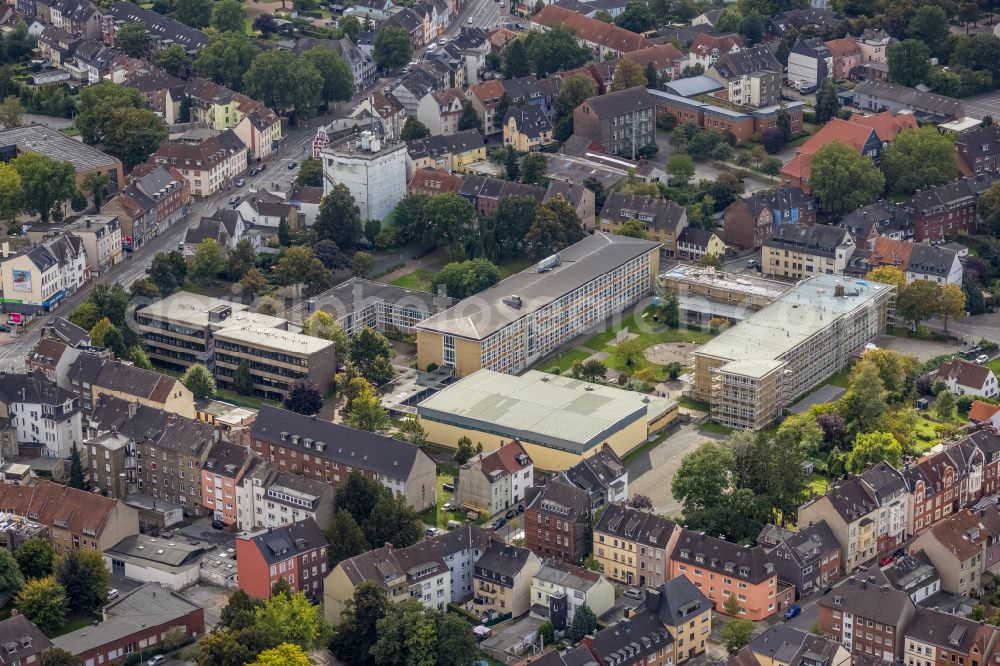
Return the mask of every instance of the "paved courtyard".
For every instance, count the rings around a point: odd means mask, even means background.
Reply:
[[[885,335],[876,339],[875,343],[879,348],[892,349],[907,354],[915,356],[921,361],[926,361],[941,355],[954,353],[961,350],[960,346],[954,343],[947,343]]]
[[[702,442],[718,436],[700,432],[697,426],[685,424],[666,438],[662,443],[650,451],[634,457],[627,462],[629,473],[629,489],[631,495],[642,494],[650,497],[655,512],[670,516],[679,515],[681,511],[680,503],[674,500],[670,490],[673,478],[684,455],[693,450]]]
[[[970,97],[963,99],[967,116],[972,118],[981,119],[987,115],[997,115],[998,109],[1000,109],[1000,91],[993,91]]]

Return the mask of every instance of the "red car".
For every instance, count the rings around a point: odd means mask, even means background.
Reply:
[[[879,565],[884,566],[888,565],[894,562],[895,556],[890,554],[890,555],[885,556],[879,560]]]

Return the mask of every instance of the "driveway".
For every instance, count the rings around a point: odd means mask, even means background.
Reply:
[[[670,490],[673,477],[677,470],[684,455],[693,450],[702,442],[717,436],[701,433],[696,426],[685,424],[669,436],[660,444],[651,450],[631,458],[626,464],[629,472],[629,483],[630,495],[642,494],[651,498],[655,513],[678,516],[681,512],[681,505],[673,497]]]

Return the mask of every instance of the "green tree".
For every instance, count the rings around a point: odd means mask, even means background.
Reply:
[[[646,81],[646,86],[649,88],[657,88],[659,77],[655,66],[651,60],[645,66],[644,70]]]
[[[11,96],[0,102],[0,127],[7,128],[14,128],[21,125],[24,110],[19,99],[15,97]]]
[[[508,44],[501,53],[502,61],[502,72],[503,78],[508,79],[523,77],[531,74],[531,65],[525,45],[524,39],[516,39]]]
[[[940,55],[949,33],[948,18],[944,10],[939,5],[927,4],[919,7],[908,23],[906,33],[908,37],[923,43],[929,47],[932,54]]]
[[[756,626],[753,621],[747,619],[737,618],[728,621],[724,624],[720,632],[720,637],[730,654],[735,654],[743,647],[749,644],[753,636]]]
[[[190,390],[196,399],[210,398],[214,396],[216,391],[216,384],[213,376],[206,366],[200,363],[195,363],[188,367],[180,379],[181,383]]]
[[[618,343],[615,348],[614,357],[617,362],[627,367],[634,367],[643,357],[644,345],[636,338],[629,338]]]
[[[1000,236],[1000,183],[995,183],[987,191],[980,195],[978,207],[979,212],[989,232],[995,236]],[[2,166],[0,166],[0,183],[3,183],[3,175]],[[2,184],[0,184],[0,195],[3,191]]]
[[[269,285],[266,277],[260,269],[255,267],[250,269],[244,274],[239,283],[245,293],[251,298],[261,293]]]
[[[355,15],[347,15],[342,17],[338,21],[338,27],[352,42],[357,43],[359,33],[361,32],[361,23]]]
[[[302,378],[295,380],[289,387],[283,399],[283,405],[289,410],[300,414],[311,415],[315,414],[322,408],[322,394],[314,383],[306,379]]]
[[[10,164],[0,163],[0,219],[12,220],[22,208],[22,187],[20,173]]]
[[[555,108],[553,133],[555,138],[560,141],[565,141],[573,132],[573,110],[585,100],[596,95],[596,86],[593,79],[588,75],[578,74],[564,80],[555,102]]]
[[[252,395],[254,391],[253,379],[248,365],[245,360],[241,360],[233,375],[232,384],[233,390],[242,395]]]
[[[405,122],[401,131],[400,136],[401,140],[405,142],[422,139],[428,137],[430,133],[429,129],[422,123],[413,116],[409,116]]]
[[[478,220],[475,210],[468,201],[457,194],[451,192],[431,197],[426,203],[424,211],[427,223],[425,234],[421,240],[424,245],[436,247],[447,246],[452,257],[460,259],[479,255],[480,240],[478,232]]]
[[[945,331],[948,331],[948,323],[950,319],[957,319],[963,317],[966,311],[966,296],[964,290],[959,285],[948,283],[940,285],[940,289],[938,295],[938,313],[942,320]]]
[[[863,360],[852,369],[847,392],[841,400],[839,411],[845,420],[850,431],[855,433],[872,431],[887,408],[888,393],[882,380],[877,365]]]
[[[245,28],[246,13],[243,3],[238,0],[221,0],[215,4],[212,13],[211,24],[220,33],[230,32],[243,33]]]
[[[94,324],[89,331],[89,335],[92,343],[97,346],[104,346],[106,335],[115,327],[108,317],[103,317]]]
[[[641,33],[649,31],[656,25],[656,21],[646,2],[639,1],[627,2],[625,10],[615,18],[614,22],[618,26],[635,33]]]
[[[926,280],[915,280],[897,293],[896,298],[896,313],[902,320],[912,322],[914,330],[924,321],[932,318],[940,313],[940,297],[941,289],[939,284]]]
[[[508,180],[515,181],[520,178],[520,165],[518,161],[517,153],[512,146],[506,146],[503,153],[504,159],[505,172]]]
[[[462,299],[482,291],[500,282],[500,273],[496,266],[486,259],[474,259],[461,262],[453,262],[446,265],[439,273],[435,275],[431,285],[432,291],[439,293],[443,290],[450,298]]]
[[[21,203],[29,212],[40,215],[42,223],[48,223],[54,207],[59,206],[76,192],[75,181],[75,170],[70,162],[60,162],[36,152],[24,152],[9,163],[20,176],[22,194]]]
[[[541,640],[543,647],[551,646],[555,641],[555,628],[551,621],[545,621],[537,629],[539,639]]]
[[[388,613],[389,605],[385,591],[375,583],[365,581],[355,588],[353,597],[348,602],[329,648],[335,656],[349,664],[364,664],[372,661],[370,651],[377,639],[377,623]]]
[[[521,169],[521,178],[523,182],[538,185],[544,187],[548,185],[549,179],[546,174],[548,165],[548,161],[547,156],[543,153],[534,152],[536,153],[530,153],[523,158]]]
[[[173,76],[177,76],[189,65],[189,59],[183,47],[178,44],[173,44],[165,48],[158,50],[153,56],[153,63]]]
[[[525,196],[502,197],[498,205],[483,221],[480,228],[484,241],[486,255],[495,261],[503,261],[520,256],[525,252],[525,237],[531,226],[538,204],[534,198]]]
[[[611,87],[611,92],[616,92],[639,86],[647,87],[646,73],[642,67],[628,59],[622,58],[617,65]]]
[[[255,267],[257,257],[252,244],[249,239],[244,238],[238,241],[234,249],[229,253],[227,269],[226,270],[231,280],[238,281],[252,268]]]
[[[669,158],[666,165],[667,173],[671,176],[672,182],[675,180],[682,186],[686,184],[694,175],[694,165],[692,159],[687,155],[680,153],[676,153]]]
[[[174,9],[173,14],[176,19],[189,26],[198,29],[208,26],[212,17],[212,7],[211,0],[173,0]]]
[[[626,221],[616,232],[619,235],[648,240],[648,235],[645,230],[645,225],[642,221],[635,218],[633,218]]]
[[[26,541],[15,551],[14,555],[24,579],[31,579],[42,578],[52,575],[55,557],[55,552],[51,545],[46,540],[39,538],[33,538]]]
[[[427,443],[427,433],[416,417],[411,415],[404,418],[398,425],[396,438],[410,443],[416,446],[422,446]]]
[[[307,60],[285,50],[273,50],[256,56],[243,78],[243,89],[247,95],[260,101],[279,114],[293,114],[296,118],[305,119],[312,117],[323,100],[324,82],[322,74]]]
[[[463,465],[478,453],[482,451],[482,445],[480,444],[476,447],[474,447],[471,439],[467,436],[461,436],[458,441],[456,449],[453,458],[458,465]]]
[[[296,184],[302,186],[321,187],[323,175],[322,168],[322,162],[318,159],[308,157],[300,163],[299,170],[296,176]]]
[[[392,380],[396,373],[390,362],[394,354],[388,339],[381,333],[368,327],[364,327],[355,333],[350,342],[348,354],[351,366],[356,370],[359,375],[375,386],[380,386]]]
[[[370,254],[365,252],[356,252],[352,260],[351,269],[352,275],[365,278],[371,275],[374,270],[376,265],[374,257]]]
[[[346,414],[346,424],[356,429],[383,434],[388,433],[392,426],[392,422],[387,411],[382,406],[379,396],[372,387],[368,387],[352,399],[350,411]]]
[[[74,442],[70,451],[70,468],[68,482],[69,487],[84,490],[89,490],[89,485],[86,480],[79,450]]]
[[[17,561],[14,556],[9,550],[4,548],[0,550],[0,594],[15,594],[23,588],[25,581]]]
[[[590,61],[592,54],[588,47],[580,45],[573,29],[560,25],[556,25],[551,29],[544,32],[531,32],[524,38],[527,55],[534,71],[538,76],[543,77],[550,73],[578,68]]]
[[[404,65],[412,58],[412,47],[409,35],[402,27],[388,25],[379,30],[374,41],[373,59],[382,70],[391,70]]]
[[[595,383],[606,379],[608,369],[606,365],[601,361],[597,359],[589,359],[591,360],[578,361],[573,364],[571,371],[572,377]]]
[[[458,128],[460,131],[469,130],[473,130],[483,131],[482,122],[475,108],[470,101],[466,101],[463,106],[463,110],[459,119]]]
[[[140,345],[133,345],[128,351],[128,357],[136,367],[147,370],[153,370],[152,365],[147,355]]]
[[[175,292],[187,277],[187,264],[182,253],[175,250],[168,253],[161,252],[156,254],[153,259],[150,270],[150,278],[158,287],[162,296],[166,297]]]
[[[526,236],[526,244],[534,258],[539,260],[549,256],[581,240],[584,235],[582,224],[573,206],[560,197],[556,197],[543,202],[536,210],[534,221]]]
[[[90,613],[107,602],[107,595],[110,588],[110,575],[100,552],[93,550],[75,550],[65,554],[56,562],[55,577],[64,590],[69,611],[80,614]]]
[[[221,245],[214,239],[208,238],[199,243],[194,254],[189,261],[189,272],[191,279],[200,284],[209,284],[216,281],[220,273],[226,269],[226,260],[224,251]]]
[[[354,93],[354,78],[350,67],[344,59],[334,50],[317,46],[305,52],[304,60],[312,64],[321,75],[323,80],[322,99],[328,106],[332,102],[350,101]]]
[[[310,602],[302,592],[290,595],[278,595],[273,597],[255,611],[257,625],[271,628],[279,642],[294,644],[305,650],[311,650],[325,645],[330,635],[329,627],[323,620],[321,607]]]
[[[126,23],[116,30],[115,39],[115,46],[126,55],[133,58],[142,58],[145,53],[147,32],[144,24],[138,21]]]
[[[906,281],[905,274],[896,266],[881,266],[872,270],[866,275],[866,279],[884,284],[892,285],[896,287],[897,293],[906,286]]]
[[[34,624],[44,631],[50,632],[62,626],[65,622],[67,608],[66,591],[56,580],[53,576],[44,577],[27,581],[15,598],[14,604],[18,611]]]
[[[260,52],[246,35],[235,33],[224,33],[211,36],[207,45],[198,51],[195,61],[195,66],[200,76],[206,77],[216,83],[238,91],[242,91],[245,73],[249,70],[254,59]]]
[[[912,87],[918,85],[927,79],[930,68],[930,50],[927,44],[916,39],[907,39],[890,46],[887,51],[889,68],[889,77],[893,82]]]
[[[254,662],[249,666],[311,666],[312,662],[300,646],[287,643],[283,643],[277,647],[262,651]]]
[[[824,78],[820,84],[816,97],[816,118],[818,123],[825,123],[836,116],[840,106],[840,102],[835,84],[831,78]]]
[[[589,635],[596,631],[597,625],[597,619],[596,615],[588,605],[583,604],[575,611],[574,616],[567,633],[568,637],[575,642],[582,640],[585,636]]]
[[[819,199],[824,209],[833,213],[842,213],[853,210],[877,200],[884,189],[885,179],[870,157],[859,155],[856,150],[840,142],[831,142],[821,147],[812,157],[810,184],[813,192]]]
[[[94,206],[99,212],[104,196],[104,189],[110,182],[107,176],[98,172],[90,172],[84,179],[82,183],[83,189],[91,193]]]
[[[359,208],[346,185],[341,183],[334,186],[329,193],[322,198],[314,227],[316,231],[318,240],[328,239],[334,241],[338,247],[349,253],[353,253],[361,236],[362,228]]]
[[[749,11],[741,19],[739,25],[738,32],[741,38],[749,45],[754,45],[759,43],[763,40],[765,25],[764,17],[758,11]]]
[[[734,594],[730,594],[724,603],[724,608],[726,613],[734,617],[738,616],[742,609],[738,600]]]
[[[250,626],[254,623],[256,610],[263,605],[263,601],[249,595],[242,589],[237,589],[230,594],[226,604],[220,614],[219,627],[229,629],[242,629]]]
[[[949,182],[957,177],[956,151],[952,137],[941,133],[933,126],[929,125],[920,128],[901,131],[889,144],[881,164],[888,189],[896,194],[910,195],[917,191]]]
[[[103,145],[107,151],[120,158],[127,168],[131,168],[147,160],[169,136],[163,120],[155,112],[145,109],[125,108],[113,111],[110,117],[113,123],[112,127],[105,132]]]
[[[339,509],[336,513],[333,520],[325,532],[329,545],[328,552],[329,567],[333,569],[339,562],[365,552],[369,549],[369,545],[363,532],[351,514],[343,509]]]
[[[856,436],[847,460],[847,469],[854,473],[860,473],[872,466],[884,461],[897,468],[902,465],[903,448],[891,433],[885,432],[874,432],[866,433],[862,432]]]

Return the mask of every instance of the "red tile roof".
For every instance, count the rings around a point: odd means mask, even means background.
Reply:
[[[838,141],[853,148],[860,154],[864,146],[873,132],[873,128],[857,123],[835,118],[821,128],[800,147],[795,157],[781,169],[782,176],[808,181],[811,171],[810,164],[812,155],[826,144]]]
[[[518,440],[512,440],[495,451],[483,457],[481,463],[482,472],[487,476],[494,471],[502,471],[509,475],[518,472],[533,463]],[[522,465],[517,459],[522,455],[526,457],[526,463]]]
[[[885,265],[897,267],[904,271],[909,264],[910,258],[914,247],[914,243],[882,237],[878,237],[875,241],[869,260],[872,265],[877,266]]]
[[[855,39],[851,36],[847,36],[846,38],[830,40],[824,43],[834,57],[844,57],[850,55],[857,55],[861,53],[860,47]]]
[[[624,55],[625,58],[643,67],[652,62],[658,70],[666,69],[671,66],[676,62],[684,58],[684,54],[672,44],[666,43],[659,45],[653,46],[635,51]]]
[[[597,19],[586,17],[579,13],[554,5],[548,5],[531,19],[533,23],[551,28],[560,24],[573,29],[578,37],[586,41],[596,44],[624,53],[635,51],[653,46],[649,40],[640,35],[611,24],[605,23]]]
[[[469,86],[468,91],[470,95],[475,97],[485,105],[489,106],[492,101],[494,106],[504,94],[504,88],[501,80],[497,79],[491,79],[479,84]]]
[[[878,114],[868,115],[853,114],[849,122],[862,125],[874,130],[881,141],[886,142],[891,141],[897,134],[906,129],[918,129],[916,118],[911,114],[895,114],[890,111],[886,111]]]
[[[978,400],[974,400],[970,409],[968,416],[970,421],[979,422],[990,421],[1000,410],[1000,406],[991,404]]]
[[[408,191],[429,194],[452,192],[457,192],[461,189],[464,179],[460,176],[452,174],[442,170],[432,169],[417,169],[408,185]]]
[[[717,36],[712,36],[704,33],[700,33],[694,38],[689,47],[689,52],[699,56],[706,57],[710,55],[713,49],[717,49],[719,54],[728,53],[735,45],[741,49],[745,48],[745,44],[739,36],[734,33]]]
[[[51,527],[55,526],[73,533],[99,538],[118,504],[118,500],[107,498],[97,494],[75,489],[46,480],[41,479],[33,486],[18,486],[0,483],[0,507],[19,516],[26,516],[37,522]]]
[[[953,380],[960,386],[978,389],[983,387],[990,375],[991,369],[985,366],[972,363],[959,359],[955,359],[941,364],[935,376],[935,380],[948,378]]]

